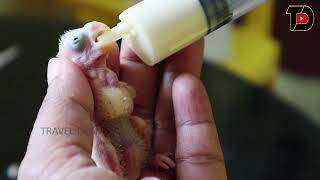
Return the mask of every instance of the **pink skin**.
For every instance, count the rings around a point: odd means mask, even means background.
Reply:
[[[151,148],[152,124],[139,117],[131,115],[133,110],[133,100],[135,96],[135,90],[127,84],[119,81],[117,75],[106,66],[110,46],[102,46],[97,43],[97,37],[102,33],[111,30],[105,25],[98,22],[89,22],[82,28],[66,32],[61,38],[59,48],[58,57],[70,60],[79,65],[87,76],[91,86],[94,95],[95,105],[95,118],[94,116],[95,129],[93,151],[92,157],[99,167],[110,169],[126,179],[138,179],[144,167],[148,166],[157,167],[159,166],[165,169],[174,168],[175,164],[169,157],[170,154],[157,154],[152,158]],[[114,94],[119,98],[113,101]]]

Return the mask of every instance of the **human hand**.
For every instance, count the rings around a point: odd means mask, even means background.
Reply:
[[[27,151],[19,169],[18,179],[109,179],[116,180],[121,179],[109,170],[98,168],[95,163],[91,158],[91,154],[93,142],[93,126],[92,122],[93,112],[93,97],[91,89],[86,77],[76,65],[70,61],[67,61],[55,58],[50,60],[48,67],[48,87],[46,96],[40,109],[29,140]]]
[[[177,179],[226,179],[225,168],[217,134],[213,121],[210,104],[204,88],[199,79],[202,61],[203,42],[199,41],[169,58],[161,72],[160,66],[150,67],[142,63],[123,42],[119,64],[119,52],[117,48],[110,54],[108,65],[120,76],[120,80],[128,82],[137,90],[137,97],[135,101],[135,114],[147,118],[154,119],[156,126],[155,130],[154,147],[154,152],[175,152]],[[108,170],[97,168],[91,157],[93,134],[91,119],[93,115],[93,99],[91,90],[86,78],[76,66],[68,61],[61,61],[54,59],[49,62],[48,73],[48,91],[35,123],[29,142],[28,149],[19,171],[19,179],[33,179],[37,178],[48,179],[120,179],[114,173]],[[67,128],[71,130],[81,130],[81,134],[68,134],[52,135],[44,134],[44,128],[48,127],[55,128]],[[153,176],[168,178],[166,173],[148,171],[144,174],[149,177]]]
[[[160,153],[171,152],[175,155],[176,165],[176,178],[181,179],[227,179],[226,174],[225,166],[217,132],[214,122],[210,102],[205,89],[202,83],[199,79],[202,65],[204,41],[200,40],[170,57],[160,66],[150,67],[142,63],[140,59],[128,48],[125,42],[122,44],[120,57],[121,67],[120,79],[131,84],[137,90],[137,96],[135,100],[135,111],[134,113],[147,119],[154,119],[155,128],[153,144],[155,153]],[[171,179],[167,173],[150,171],[145,173],[145,176],[156,176],[162,179]]]

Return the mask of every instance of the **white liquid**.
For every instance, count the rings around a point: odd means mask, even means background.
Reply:
[[[127,24],[131,29],[130,33],[124,37],[128,43],[130,48],[148,65],[153,65],[157,63],[202,37],[205,36],[208,30],[208,25],[206,16],[198,0],[145,0],[141,2],[123,12],[120,16],[121,24]]]

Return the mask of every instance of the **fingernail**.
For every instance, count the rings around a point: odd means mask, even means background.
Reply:
[[[47,76],[47,82],[49,86],[55,78],[56,79],[57,75],[58,77],[60,73],[61,75],[62,67],[62,60],[57,58],[53,58],[49,61],[48,65]]]

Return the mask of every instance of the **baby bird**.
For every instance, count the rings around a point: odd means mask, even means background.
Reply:
[[[97,166],[109,169],[126,179],[134,180],[139,178],[144,167],[158,167],[158,166],[174,168],[175,164],[167,155],[163,154],[154,155],[151,150],[153,128],[151,123],[139,117],[131,115],[133,111],[134,107],[135,90],[126,83],[120,81],[115,73],[107,67],[106,63],[112,44],[108,45],[101,45],[97,39],[103,33],[111,32],[111,29],[103,23],[95,22],[90,22],[81,28],[69,31],[62,35],[60,41],[59,50],[57,57],[72,61],[79,66],[87,77],[92,89],[94,98],[94,117],[93,121],[95,128],[94,141],[92,153],[92,159],[96,162]]]

